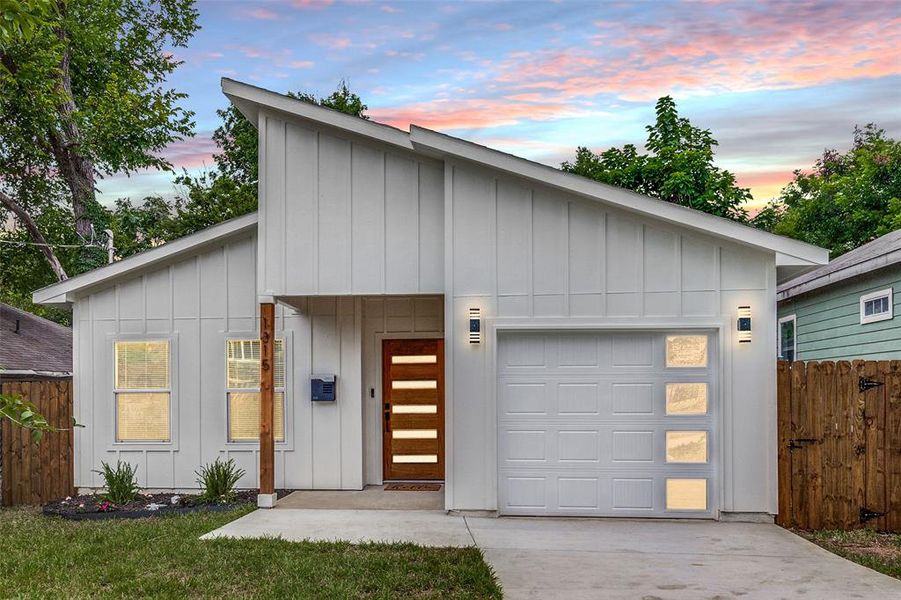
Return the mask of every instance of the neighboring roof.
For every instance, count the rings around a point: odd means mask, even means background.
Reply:
[[[824,266],[788,281],[778,287],[777,300],[784,300],[889,266],[901,263],[901,229],[881,237],[840,256]]]
[[[776,252],[778,266],[810,268],[828,263],[828,251],[806,243],[776,235],[726,219],[601,183],[444,134],[411,124],[410,133],[295,99],[275,92],[223,77],[221,83],[223,92],[251,122],[256,123],[260,106],[308,121],[334,128],[351,135],[363,137],[437,157],[451,157],[470,161],[607,204],[750,246]]]
[[[33,301],[42,305],[65,304],[72,301],[75,293],[82,292],[98,285],[107,285],[112,281],[131,277],[151,266],[155,266],[198,251],[204,247],[215,244],[226,238],[257,228],[257,213],[253,212],[224,222],[187,236],[166,243],[157,247],[38,290],[33,293]]]
[[[71,329],[9,305],[0,303],[0,377],[11,375],[33,375],[52,376],[69,375],[72,371],[72,333]]]

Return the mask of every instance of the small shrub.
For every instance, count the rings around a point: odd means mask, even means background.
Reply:
[[[223,503],[233,501],[236,497],[235,486],[240,478],[244,476],[245,470],[237,467],[232,459],[223,462],[218,458],[213,462],[202,466],[199,471],[194,472],[197,476],[197,482],[203,490],[200,498],[207,502],[219,502]]]
[[[127,462],[118,461],[115,469],[105,462],[101,461],[101,470],[95,472],[101,474],[104,480],[107,491],[106,495],[106,499],[116,505],[126,504],[134,500],[139,490],[135,476],[136,471],[136,467]]]

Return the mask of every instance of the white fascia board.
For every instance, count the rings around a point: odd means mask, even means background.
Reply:
[[[452,156],[487,166],[504,172],[594,200],[606,203],[631,212],[649,216],[732,241],[775,252],[781,256],[782,265],[822,265],[828,263],[828,250],[770,233],[723,218],[668,202],[654,199],[625,189],[604,184],[550,167],[411,124],[410,139],[416,149],[434,156]]]
[[[226,78],[221,78],[222,91],[249,120],[256,125],[260,106],[342,131],[354,135],[377,140],[390,145],[413,151],[413,147],[408,133],[396,128],[343,113],[339,111],[295,99],[282,94]]]
[[[33,302],[37,304],[58,305],[70,303],[74,300],[78,292],[103,284],[108,284],[112,280],[130,276],[161,263],[196,251],[204,246],[255,228],[257,224],[257,213],[253,212],[213,226],[193,234],[166,243],[157,247],[55,284],[33,291]]]
[[[900,249],[857,263],[850,264],[843,268],[830,272],[825,275],[794,284],[791,280],[779,286],[777,293],[777,299],[781,301],[822,288],[890,266],[901,263],[901,249]]]

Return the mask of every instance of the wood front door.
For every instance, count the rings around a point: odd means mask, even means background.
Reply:
[[[383,360],[383,456],[384,480],[444,480],[444,346],[442,339],[383,340],[382,354]]]

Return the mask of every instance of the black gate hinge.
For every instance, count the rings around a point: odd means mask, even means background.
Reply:
[[[887,513],[883,512],[877,512],[864,507],[860,507],[859,512],[859,517],[860,523],[864,523],[870,520],[884,516]]]
[[[788,448],[792,450],[802,448],[804,444],[811,444],[820,442],[815,438],[794,438],[789,440]]]
[[[860,393],[863,393],[870,389],[876,388],[884,385],[884,383],[863,377],[859,377],[858,388]]]

